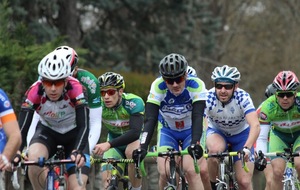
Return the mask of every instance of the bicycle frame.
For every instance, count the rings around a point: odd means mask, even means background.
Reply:
[[[234,165],[233,160],[233,156],[239,156],[237,155],[241,154],[241,160],[244,169],[247,173],[249,170],[243,158],[244,157],[243,154],[245,153],[234,152],[230,152],[226,151],[226,152],[219,153],[205,154],[202,156],[205,158],[218,158],[219,160],[219,174],[216,180],[217,180],[216,187],[217,185],[217,189],[229,189],[231,190],[238,189],[238,185],[236,180],[235,177],[235,173],[233,165]],[[228,162],[226,162],[225,158],[228,158]]]
[[[285,170],[283,175],[284,179],[282,180],[284,189],[293,190],[295,190],[300,189],[300,186],[297,173],[294,167],[294,157],[299,157],[300,155],[300,153],[298,152],[292,152],[292,148],[286,148],[285,147],[284,152],[277,152],[269,153],[265,153],[264,156],[279,156],[283,158],[286,162]]]
[[[101,164],[102,163],[107,163],[112,165],[112,167],[110,179],[109,185],[107,189],[110,190],[117,190],[119,185],[119,181],[123,183],[123,188],[124,190],[128,190],[128,188],[129,176],[125,175],[121,175],[117,169],[117,164],[120,163],[124,163],[126,164],[130,163],[134,163],[133,159],[119,159],[109,158],[105,159],[101,158],[96,158],[91,157],[91,164],[97,163]]]
[[[164,152],[148,152],[146,156],[147,157],[164,157],[169,158],[169,170],[170,174],[168,177],[168,183],[166,187],[163,189],[168,190],[173,190],[177,189],[177,185],[176,170],[176,159],[175,161],[176,156],[180,156],[187,155],[188,153],[187,149],[186,149],[182,151],[177,151],[174,149],[168,149],[168,151]],[[198,159],[194,159],[194,165],[196,173],[200,174],[197,160]],[[185,186],[186,184],[184,180],[185,180],[183,177],[182,181],[182,185]],[[180,187],[183,189],[187,189],[187,185],[186,187]],[[185,175],[181,176],[184,177],[184,176]],[[180,173],[179,174],[180,176]]]

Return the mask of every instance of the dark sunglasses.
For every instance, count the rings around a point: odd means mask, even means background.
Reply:
[[[276,92],[276,95],[281,98],[284,98],[286,96],[288,98],[293,97],[295,95],[295,91],[287,91],[283,92]]]
[[[110,96],[112,96],[118,91],[114,89],[110,89],[108,90],[104,90],[106,91],[102,90],[100,92],[102,97],[103,97],[107,94]]]
[[[185,77],[185,75],[175,78],[164,78],[164,80],[167,84],[172,85],[173,85],[175,81],[177,84],[178,84],[184,81]]]
[[[215,86],[216,89],[222,89],[223,87],[227,90],[229,90],[233,89],[234,85],[235,84],[220,84],[216,83]]]
[[[52,87],[53,85],[57,87],[62,86],[65,84],[65,79],[55,80],[56,81],[48,80],[44,80],[43,78],[42,83],[43,85],[47,87]]]

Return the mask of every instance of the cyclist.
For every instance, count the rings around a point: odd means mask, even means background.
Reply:
[[[191,66],[187,66],[187,74],[195,76],[197,76],[197,74],[196,70],[192,67]]]
[[[254,158],[252,155],[254,152],[253,145],[258,137],[260,128],[257,114],[249,94],[243,90],[239,88],[240,73],[236,67],[230,67],[225,65],[220,67],[216,67],[212,73],[211,79],[214,83],[214,88],[209,89],[206,104],[206,109],[205,113],[208,119],[208,126],[206,139],[206,143],[209,153],[218,153],[226,150],[228,144],[231,144],[232,151],[238,151],[243,150],[245,153],[245,160],[250,160],[251,162],[246,162],[251,172],[247,173],[243,170],[241,161],[234,157],[234,166],[236,173],[236,178],[240,189],[252,189],[252,175],[254,167],[253,164]],[[212,188],[216,190],[216,178],[218,174],[218,159],[214,158],[208,158],[208,167]]]
[[[100,84],[101,90],[103,112],[102,113],[102,119],[103,125],[108,129],[107,142],[97,144],[94,149],[94,154],[103,155],[104,158],[114,158],[118,159],[127,158],[132,158],[132,151],[139,147],[139,135],[143,124],[144,116],[144,102],[140,97],[130,93],[124,93],[125,86],[125,82],[122,75],[112,72],[106,72],[98,78]],[[128,164],[128,173],[132,187],[131,190],[141,190],[141,179],[135,178],[135,171],[134,164]],[[104,187],[108,186],[107,182],[108,170],[111,170],[110,165],[104,164],[101,167],[102,176]],[[121,175],[124,171],[124,165],[120,165],[121,169]]]
[[[21,144],[21,135],[19,127],[16,116],[9,99],[5,92],[1,89],[0,90],[0,171],[7,169],[9,169],[10,164],[10,160],[14,157],[18,149]]]
[[[57,53],[65,56],[71,66],[71,75],[78,80],[84,87],[86,91],[88,100],[89,110],[89,143],[90,153],[93,149],[97,143],[100,137],[101,129],[101,117],[97,117],[102,114],[101,100],[100,95],[100,90],[99,83],[96,77],[90,72],[86,70],[78,68],[77,64],[79,60],[78,56],[75,50],[68,46],[59,46],[53,51]],[[37,124],[39,120],[39,115],[35,112],[28,134],[27,138],[27,142],[28,148],[31,139],[35,131]]]
[[[167,151],[168,148],[174,148],[175,150],[179,150],[179,143],[182,142],[182,150],[187,148],[191,154],[191,145],[195,146],[195,153],[198,160],[202,157],[203,151],[200,145],[200,140],[203,128],[203,115],[205,106],[206,90],[204,82],[198,78],[187,74],[187,67],[188,63],[183,55],[173,53],[166,56],[160,61],[159,70],[161,77],[159,77],[152,83],[145,109],[145,119],[144,128],[140,136],[141,144],[140,150],[134,150],[133,155],[134,159],[138,159],[138,155],[142,161],[147,154],[148,146],[153,135],[154,130],[158,122],[158,134],[157,151]],[[203,189],[200,175],[196,174],[192,162],[192,157],[186,154],[183,158],[183,168],[189,185],[189,189]],[[167,181],[166,177],[165,158],[157,157],[158,171],[160,175],[159,182],[159,189],[163,189]]]
[[[75,165],[67,165],[67,170],[69,175],[68,180],[69,189],[85,189],[86,184],[89,172],[89,149],[88,144],[89,122],[89,112],[88,105],[83,88],[79,81],[70,76],[71,72],[71,67],[64,54],[57,52],[51,52],[42,59],[38,67],[38,72],[41,79],[35,82],[26,92],[19,116],[19,126],[21,127],[22,141],[22,145],[19,150],[21,151],[24,147],[26,142],[27,133],[32,120],[33,115],[35,111],[39,114],[40,120],[29,146],[28,155],[28,160],[36,160],[40,157],[47,159],[53,156],[56,151],[57,145],[63,145],[65,150],[65,155],[75,161]],[[42,189],[45,184],[42,184],[41,181],[45,181],[47,171],[37,166],[30,166],[28,170],[29,179],[34,189]],[[82,168],[82,179],[84,184],[81,188],[77,182],[75,173],[76,167]]]
[[[297,94],[297,89],[300,83],[297,77],[294,72],[290,71],[280,71],[274,79],[273,85],[276,89],[275,95],[268,98],[261,106],[260,114],[259,119],[261,126],[268,129],[270,128],[268,152],[283,152],[284,148],[288,148],[292,145],[293,151],[300,151],[300,112],[299,114],[300,106],[300,94]],[[271,163],[273,170],[273,177],[271,185],[271,190],[283,189],[283,183],[282,181],[286,163],[284,159],[280,157],[271,157]],[[267,130],[266,130],[264,137],[266,139],[261,142],[265,142],[259,147],[264,153],[267,149],[267,136],[268,138]],[[300,157],[295,157],[294,161],[296,170],[300,175],[300,166],[299,168],[300,161]]]
[[[266,181],[266,185],[265,190],[269,190],[271,189],[272,173],[272,169],[271,165],[272,164],[267,164],[267,162],[259,158],[255,160],[255,168],[260,171],[264,170],[264,173]],[[261,125],[261,129],[260,134],[256,142],[256,148],[255,148],[257,153],[258,152],[257,150],[262,150],[263,153],[265,153],[268,151],[261,148],[262,143],[263,145],[265,140],[266,141],[268,142],[269,132],[269,127],[264,125]],[[267,99],[268,98],[276,93],[276,89],[274,87],[272,83],[268,85],[265,91],[265,95]],[[257,113],[259,116],[262,103],[261,103],[257,110]],[[268,162],[269,163],[269,159]]]

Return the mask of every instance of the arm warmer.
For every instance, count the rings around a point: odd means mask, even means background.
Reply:
[[[35,111],[32,119],[31,124],[29,128],[29,130],[27,134],[27,147],[28,149],[31,140],[35,133],[36,129],[38,123],[40,118],[39,114]]]
[[[102,107],[98,107],[100,108],[90,108],[89,118],[90,120],[89,141],[89,145],[90,151],[91,153],[93,149],[97,143],[99,139],[101,134],[102,123],[102,116],[101,118],[102,112]]]
[[[191,144],[199,144],[200,142],[203,130],[203,120],[205,105],[206,107],[205,101],[197,101],[193,103],[192,116],[192,139]]]
[[[22,143],[19,150],[22,152],[22,151],[26,144],[26,140],[30,124],[31,124],[34,113],[34,110],[32,109],[25,108],[21,108],[19,115],[18,123],[21,131],[22,139]]]
[[[155,104],[151,103],[146,103],[145,110],[145,123],[144,128],[141,135],[141,148],[147,150],[151,140],[154,132],[155,126],[157,126],[159,110],[159,106]]]
[[[75,150],[78,150],[83,151],[85,147],[88,143],[89,127],[89,109],[87,105],[81,105],[76,107],[76,124],[78,128],[78,133],[75,145]]]
[[[265,125],[260,125],[261,129],[260,133],[256,142],[256,151],[258,152],[260,149],[262,152],[263,153],[267,153],[267,145],[268,139],[270,128],[272,126],[268,125],[264,124]]]
[[[111,147],[115,147],[129,144],[129,143],[133,142],[139,138],[140,132],[143,125],[143,115],[139,113],[135,113],[130,116],[129,123],[130,129],[124,134],[116,138],[109,142],[111,145]]]

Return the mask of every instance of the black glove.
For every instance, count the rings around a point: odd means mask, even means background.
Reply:
[[[192,157],[193,159],[194,157],[195,154],[196,159],[200,159],[201,158],[203,154],[203,150],[202,147],[198,144],[193,144],[188,147],[188,152]]]
[[[267,164],[267,162],[266,158],[265,158],[263,153],[260,151],[259,150],[258,156],[255,160],[254,166],[255,164],[255,169],[259,170],[257,171],[262,171],[266,168]]]
[[[19,166],[20,162],[21,164],[22,159],[21,155],[17,153],[14,157],[14,159],[12,161],[13,166],[15,167]]]
[[[132,156],[133,159],[135,163],[139,162],[137,161],[142,162],[142,160],[146,157],[147,153],[147,150],[146,150],[142,148],[138,149],[137,149],[133,151]]]

